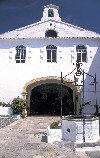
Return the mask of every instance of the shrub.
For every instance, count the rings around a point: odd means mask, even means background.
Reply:
[[[22,98],[18,97],[16,98],[14,98],[11,104],[11,108],[13,109],[13,113],[16,114],[22,114],[26,107],[25,99],[24,101]]]
[[[51,129],[58,128],[59,122],[58,120],[57,122],[55,122],[51,123],[50,127]]]
[[[21,114],[21,117],[24,118],[26,117],[26,114],[24,110]]]

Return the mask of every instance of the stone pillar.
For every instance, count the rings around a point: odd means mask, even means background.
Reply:
[[[26,103],[27,96],[27,92],[22,92],[22,96],[25,101],[26,107],[26,109],[24,111],[27,117],[28,112],[27,109],[27,101]]]

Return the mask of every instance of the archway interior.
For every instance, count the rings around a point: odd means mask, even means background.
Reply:
[[[33,115],[59,115],[60,117],[61,113],[61,102],[60,104],[61,98],[61,89],[60,84],[50,83],[46,83],[48,84],[42,84],[36,87],[31,90],[30,103],[30,114]],[[75,114],[74,113],[74,109],[73,96],[73,92],[71,88],[64,85],[63,84],[62,93],[62,104],[63,102],[62,111],[63,115]]]

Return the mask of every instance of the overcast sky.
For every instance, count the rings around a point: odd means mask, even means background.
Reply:
[[[43,10],[43,6],[50,4],[58,5],[59,7],[59,13],[62,20],[71,24],[73,24],[86,29],[100,33],[100,0],[0,0],[0,33],[2,33],[31,24],[35,22],[37,22],[41,20]]]

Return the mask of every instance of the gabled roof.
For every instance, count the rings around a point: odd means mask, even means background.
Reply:
[[[11,31],[5,33],[0,35],[0,39],[37,39],[41,38],[39,39],[45,38],[45,34],[46,30],[52,29],[56,31],[58,34],[57,38],[100,38],[100,34],[97,33],[92,31],[86,30],[84,29],[71,24],[60,21],[58,21],[50,19],[51,20],[37,22],[27,26]],[[51,26],[49,25],[52,24]]]

